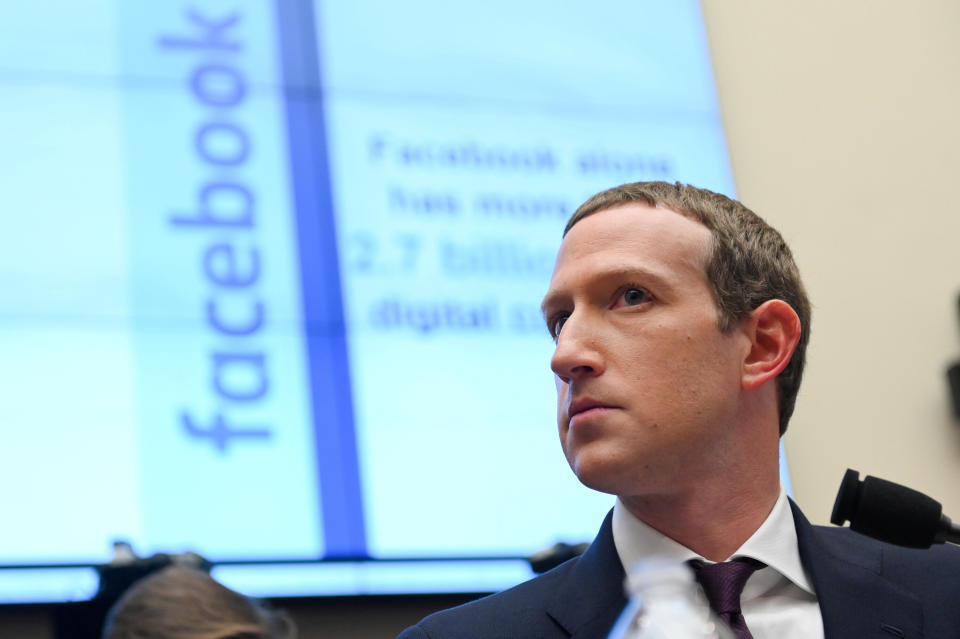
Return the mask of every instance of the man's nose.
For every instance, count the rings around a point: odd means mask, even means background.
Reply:
[[[576,318],[572,314],[564,324],[557,339],[554,353],[551,359],[551,367],[553,371],[563,382],[567,383],[580,378],[599,375],[603,372],[604,364],[600,342],[600,337],[590,323],[583,318]]]

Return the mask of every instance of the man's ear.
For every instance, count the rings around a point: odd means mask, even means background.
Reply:
[[[755,389],[776,376],[787,366],[800,339],[802,328],[798,315],[791,306],[782,300],[774,299],[761,304],[744,321],[744,327],[751,342],[750,350],[744,361],[741,386],[746,390]]]

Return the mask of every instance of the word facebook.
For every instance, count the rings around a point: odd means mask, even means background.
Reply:
[[[172,213],[167,222],[175,231],[200,236],[200,269],[211,293],[203,303],[206,328],[217,344],[207,355],[215,411],[199,417],[192,410],[181,410],[180,422],[187,436],[209,440],[221,454],[237,440],[265,440],[272,435],[268,425],[242,420],[243,408],[252,408],[265,399],[270,389],[267,355],[255,340],[267,321],[267,313],[257,288],[264,262],[256,241],[257,213],[255,189],[241,176],[254,144],[242,121],[242,107],[247,97],[247,81],[241,65],[244,48],[239,11],[213,16],[190,9],[185,14],[187,21],[181,33],[161,36],[157,45],[171,54],[194,56],[195,60],[188,77],[189,96],[198,108],[198,121],[192,133],[192,149],[204,173],[197,186],[195,200],[189,209]]]

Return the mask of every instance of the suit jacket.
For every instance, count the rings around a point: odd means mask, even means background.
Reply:
[[[813,582],[823,618],[826,639],[896,638],[913,639],[960,638],[960,548],[940,546],[927,550],[907,549],[879,542],[844,528],[812,526],[791,500],[801,559]],[[583,554],[542,575],[503,592],[429,616],[400,635],[397,639],[604,639],[626,603],[623,587],[625,575],[613,542],[612,513],[607,516],[595,540]]]

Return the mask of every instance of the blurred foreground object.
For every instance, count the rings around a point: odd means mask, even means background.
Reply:
[[[285,614],[270,610],[257,602],[223,586],[202,570],[174,565],[165,568],[137,582],[125,593],[108,614],[103,635],[104,639],[296,639],[296,630],[292,622]]]
[[[657,559],[647,559],[636,563],[625,580],[625,588],[629,601],[606,639],[735,639],[734,635],[711,610],[700,589],[689,566],[681,563]]]

